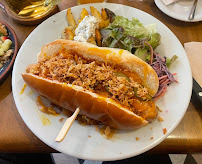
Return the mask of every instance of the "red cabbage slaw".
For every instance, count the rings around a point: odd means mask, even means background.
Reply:
[[[167,67],[166,63],[167,57],[163,57],[158,54],[159,53],[154,52],[152,47],[149,43],[145,41],[144,43],[150,47],[151,57],[150,63],[149,63],[152,68],[154,69],[158,76],[159,82],[159,87],[157,93],[154,95],[153,100],[156,101],[165,95],[165,94],[167,90],[167,86],[172,83],[175,82],[179,83],[178,82],[177,79],[173,78],[175,77],[173,76],[178,74],[176,73],[171,74]]]

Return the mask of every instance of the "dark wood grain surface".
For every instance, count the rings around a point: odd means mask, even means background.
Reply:
[[[17,110],[13,97],[11,85],[11,73],[4,81],[0,83],[0,152],[4,153],[9,152],[15,153],[22,152],[29,153],[27,152],[38,153],[56,152],[41,141],[30,131],[21,118]],[[190,102],[189,106],[185,115],[183,119],[177,127],[169,136],[169,137],[156,147],[149,151],[151,153],[195,153],[202,152],[202,106],[193,99],[193,102]],[[111,0],[108,2],[124,4],[130,6],[140,9],[150,14],[158,19],[171,29],[176,36],[183,45],[185,42],[194,41],[202,41],[202,22],[193,23],[189,23],[176,20],[166,15],[160,11],[152,0],[146,0],[140,1],[130,2],[126,0]],[[0,9],[0,19],[5,22],[9,24],[14,30],[18,38],[19,46],[21,46],[26,38],[30,33],[36,26],[26,26],[16,23],[4,13]],[[67,1],[63,0],[62,4],[59,5],[59,9],[62,10],[72,6],[76,5],[76,1]]]

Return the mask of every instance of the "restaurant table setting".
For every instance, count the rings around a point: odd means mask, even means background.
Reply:
[[[188,20],[193,1],[172,1],[172,3],[164,0],[157,0],[153,1],[149,0],[138,1],[118,0],[108,0],[107,3],[96,3],[80,5],[72,1],[62,1],[53,9],[58,13],[51,16],[38,25],[27,25],[23,22],[17,22],[1,9],[0,12],[0,21],[4,22],[12,28],[17,37],[14,43],[20,47],[16,57],[13,55],[14,66],[8,68],[4,78],[0,82],[0,109],[1,113],[0,118],[0,152],[5,153],[44,153],[61,152],[82,159],[106,161],[125,159],[141,154],[145,152],[152,153],[198,153],[202,152],[202,103],[202,77],[201,73],[202,67],[202,33],[201,35],[202,24],[201,1],[199,0],[195,12],[194,20]],[[36,62],[38,53],[44,45],[57,39],[59,39],[63,30],[68,24],[66,18],[67,9],[71,8],[73,15],[77,21],[83,7],[90,11],[90,6],[94,7],[100,11],[103,8],[108,8],[116,14],[130,19],[134,17],[138,19],[143,25],[155,24],[157,29],[161,36],[161,44],[155,51],[163,55],[170,57],[177,54],[178,58],[171,67],[171,73],[177,73],[176,77],[178,82],[170,85],[164,97],[160,98],[156,103],[163,112],[158,112],[164,121],[157,120],[148,125],[136,130],[121,130],[116,132],[111,139],[105,138],[98,132],[94,126],[83,126],[75,121],[62,142],[55,142],[56,137],[63,125],[65,121],[58,121],[68,117],[63,115],[55,116],[51,116],[42,112],[38,109],[35,101],[38,95],[27,87],[23,88],[24,82],[21,75],[25,70],[28,65]],[[189,5],[185,19],[184,12],[173,14],[172,10],[177,8],[181,5]],[[194,77],[193,87],[192,91],[192,81]]]
[[[202,1],[198,0],[162,0],[156,0],[154,1],[158,8],[163,12],[169,16],[175,19],[187,22],[195,22],[202,21],[202,12],[201,8],[202,6]]]

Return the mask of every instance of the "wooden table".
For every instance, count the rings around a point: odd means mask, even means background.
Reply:
[[[0,152],[4,153],[8,152],[13,153],[17,153],[21,152],[28,153],[44,153],[57,152],[51,148],[46,145],[41,141],[30,131],[21,118],[17,110],[13,97],[11,85],[11,72],[10,75],[6,78],[4,82],[0,84],[0,148]],[[151,153],[193,153],[202,152],[202,106],[198,105],[195,103],[190,102],[188,109],[183,119],[176,129],[169,135],[169,137],[156,147],[149,151]],[[124,4],[130,6],[140,9],[150,14],[158,19],[171,29],[178,38],[183,45],[185,42],[194,41],[202,41],[202,22],[194,23],[188,23],[175,20],[169,17],[160,11],[152,0],[146,0],[142,1],[130,2],[126,0],[109,0],[109,2],[118,3]],[[21,46],[25,39],[36,26],[27,26],[21,25],[16,23],[1,11],[0,12],[0,19],[6,22],[13,28],[16,33],[18,38],[19,44]],[[61,10],[66,8],[71,7],[76,5],[74,1],[68,1],[64,2],[58,6]]]

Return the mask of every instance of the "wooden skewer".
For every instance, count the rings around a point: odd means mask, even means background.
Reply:
[[[76,118],[80,110],[80,108],[77,108],[72,116],[67,119],[64,124],[62,128],[57,136],[55,140],[57,142],[61,142],[65,137],[72,124]]]

